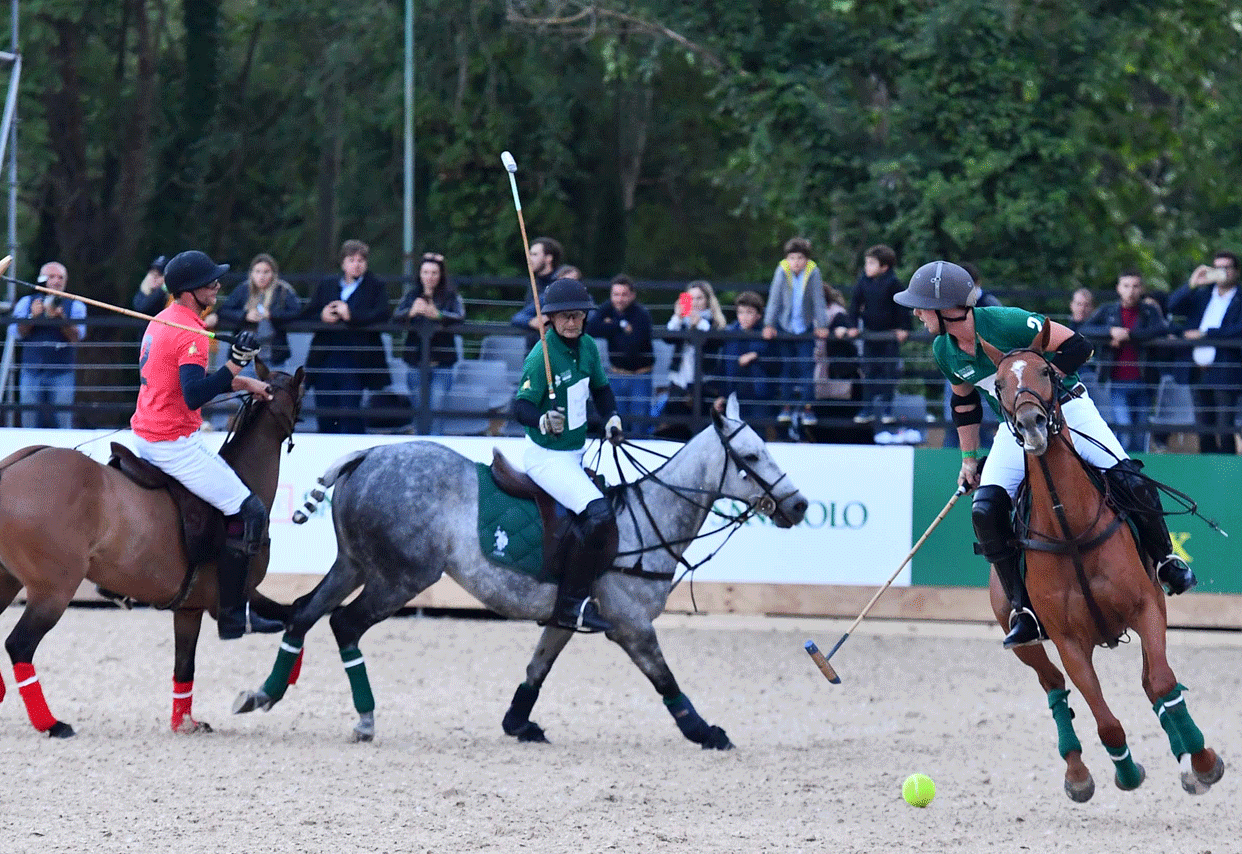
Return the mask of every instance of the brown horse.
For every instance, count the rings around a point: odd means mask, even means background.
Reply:
[[[144,489],[116,468],[100,464],[76,450],[36,445],[16,452],[0,462],[0,611],[9,606],[24,587],[27,605],[5,643],[28,714],[36,729],[55,737],[73,736],[73,728],[50,714],[32,663],[39,642],[61,617],[84,578],[128,598],[174,609],[175,654],[172,729],[177,732],[210,731],[210,727],[193,719],[191,709],[196,646],[204,610],[216,616],[217,588],[214,566],[209,564],[190,574],[181,540],[179,512],[167,489]],[[270,509],[278,483],[280,444],[291,440],[301,401],[304,373],[270,372],[256,361],[259,377],[270,385],[272,401],[247,401],[232,435],[219,452]],[[254,611],[273,618],[283,618],[285,607],[252,591],[266,573],[269,549],[265,546],[253,560],[249,580]],[[0,701],[6,692],[0,679]]]
[[[1072,680],[1084,696],[1097,723],[1098,734],[1115,765],[1115,784],[1124,791],[1139,787],[1146,771],[1131,758],[1122,726],[1106,704],[1092,660],[1096,646],[1115,646],[1123,634],[1133,630],[1141,640],[1143,656],[1142,684],[1179,763],[1184,790],[1200,795],[1223,776],[1224,764],[1215,751],[1205,746],[1203,735],[1189,715],[1180,686],[1166,658],[1166,600],[1151,565],[1142,558],[1133,535],[1077,452],[1062,416],[1054,370],[1045,357],[1051,326],[1046,322],[1029,347],[1002,354],[986,341],[980,344],[997,367],[995,392],[1009,426],[1024,448],[1029,507],[1024,539],[1027,590],[1036,612]],[[1037,672],[1057,725],[1059,750],[1066,763],[1065,790],[1072,800],[1085,803],[1094,794],[1094,782],[1082,758],[1082,748],[1073,729],[1064,677],[1040,645],[1014,648],[1017,657]],[[994,571],[990,583],[991,604],[999,624],[1008,629],[1010,604]]]

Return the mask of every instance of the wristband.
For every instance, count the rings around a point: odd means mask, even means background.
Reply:
[[[963,449],[961,453],[963,459],[977,459],[979,456],[979,449],[968,451]]]

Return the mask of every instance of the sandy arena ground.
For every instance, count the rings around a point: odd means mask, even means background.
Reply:
[[[1074,805],[1062,792],[1063,764],[1055,752],[1055,728],[1033,674],[1000,648],[998,628],[868,621],[834,658],[845,684],[829,686],[801,648],[808,636],[830,649],[847,621],[666,616],[659,621],[665,654],[702,716],[727,730],[737,750],[707,753],[683,739],[651,687],[618,647],[598,637],[575,639],[557,664],[531,717],[546,728],[552,745],[521,745],[503,735],[499,724],[539,633],[531,624],[401,617],[374,628],[362,642],[377,700],[377,741],[349,743],[354,716],[345,677],[326,624],[310,633],[302,680],[272,712],[231,716],[234,694],[260,685],[274,658],[277,640],[269,635],[223,644],[209,627],[200,642],[194,713],[217,728],[211,735],[177,736],[168,731],[173,641],[167,613],[74,608],[49,635],[35,658],[51,710],[79,731],[72,740],[50,740],[31,729],[6,661],[8,695],[0,709],[0,742],[6,782],[0,795],[0,852],[467,852],[962,852],[1174,852],[1223,854],[1242,851],[1242,635],[1173,632],[1170,656],[1196,720],[1228,764],[1223,781],[1202,798],[1183,794],[1165,737],[1140,688],[1138,643],[1096,656],[1109,699],[1149,777],[1137,792],[1121,792],[1079,693],[1070,698],[1098,791],[1090,804]],[[911,808],[900,799],[901,781],[916,770],[934,777],[938,795],[928,809]],[[5,635],[18,615],[13,607],[0,615]]]

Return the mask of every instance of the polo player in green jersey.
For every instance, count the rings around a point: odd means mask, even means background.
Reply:
[[[610,503],[583,470],[582,459],[587,436],[587,400],[590,396],[598,412],[606,417],[605,433],[615,444],[623,440],[621,419],[594,340],[583,333],[587,313],[595,307],[584,285],[576,279],[559,279],[549,284],[543,295],[542,313],[551,321],[544,337],[528,354],[512,409],[513,418],[527,429],[523,461],[526,473],[542,488],[574,514],[573,525],[559,553],[561,577],[557,601],[551,622],[563,628],[586,632],[608,631],[611,627],[604,619],[589,596],[594,579],[607,569],[612,557],[608,545],[616,539],[616,519]],[[549,372],[553,391],[549,393]]]
[[[896,302],[911,309],[933,336],[933,355],[940,370],[952,385],[951,410],[963,457],[958,483],[975,491],[971,515],[981,554],[992,564],[1011,604],[1010,630],[1004,640],[1005,649],[1039,642],[1046,638],[1031,607],[1020,570],[1020,553],[1012,520],[1013,500],[1025,475],[1024,452],[1019,443],[999,437],[979,468],[979,426],[983,414],[981,393],[996,414],[1004,419],[995,394],[995,366],[979,346],[980,338],[1002,351],[1028,347],[1046,318],[1018,308],[975,306],[981,292],[964,268],[946,261],[933,261],[917,269],[905,290],[893,296]],[[1138,529],[1141,549],[1151,560],[1169,595],[1185,593],[1198,582],[1188,565],[1174,553],[1157,489],[1141,473],[1139,463],[1130,459],[1079,381],[1077,371],[1093,354],[1089,341],[1060,323],[1052,322],[1048,357],[1061,382],[1060,403],[1066,426],[1074,432],[1074,450],[1091,465],[1103,470],[1112,492],[1121,497]]]

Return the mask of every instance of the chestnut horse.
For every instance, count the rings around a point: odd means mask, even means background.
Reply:
[[[1080,689],[1097,723],[1097,733],[1115,765],[1115,784],[1125,791],[1139,787],[1146,773],[1131,757],[1122,725],[1107,706],[1092,660],[1096,646],[1114,647],[1124,633],[1134,631],[1142,642],[1142,684],[1179,763],[1182,786],[1189,793],[1202,794],[1223,777],[1224,765],[1189,715],[1180,685],[1166,658],[1166,598],[1151,566],[1141,557],[1133,533],[1100,487],[1064,427],[1055,372],[1046,358],[1050,327],[1046,322],[1029,347],[1004,354],[982,340],[983,350],[997,366],[995,391],[1010,429],[1025,451],[1029,520],[1016,526],[1025,551],[1027,591],[1036,612],[1073,683]],[[1094,794],[1094,782],[1082,758],[1082,748],[1073,730],[1064,675],[1051,661],[1041,644],[1013,649],[1018,658],[1036,671],[1057,725],[1059,751],[1066,762],[1065,791],[1074,802],[1086,802]],[[990,583],[990,601],[999,624],[1008,629],[1010,604],[994,571]]]
[[[25,587],[27,605],[5,643],[28,714],[35,728],[54,737],[72,737],[74,728],[50,714],[32,662],[37,646],[62,615],[84,579],[132,599],[174,609],[175,654],[172,729],[180,733],[210,731],[210,726],[194,720],[191,713],[195,652],[204,610],[216,616],[217,586],[214,565],[207,564],[191,576],[180,532],[179,511],[167,489],[145,489],[120,472],[73,449],[33,445],[0,460],[0,611]],[[277,488],[280,444],[291,440],[303,390],[303,370],[293,375],[269,371],[256,361],[259,377],[270,385],[272,401],[246,400],[232,435],[219,452],[270,509]],[[283,620],[286,608],[252,591],[267,571],[268,546],[253,558],[249,581],[255,612]],[[0,701],[6,691],[0,678]]]

